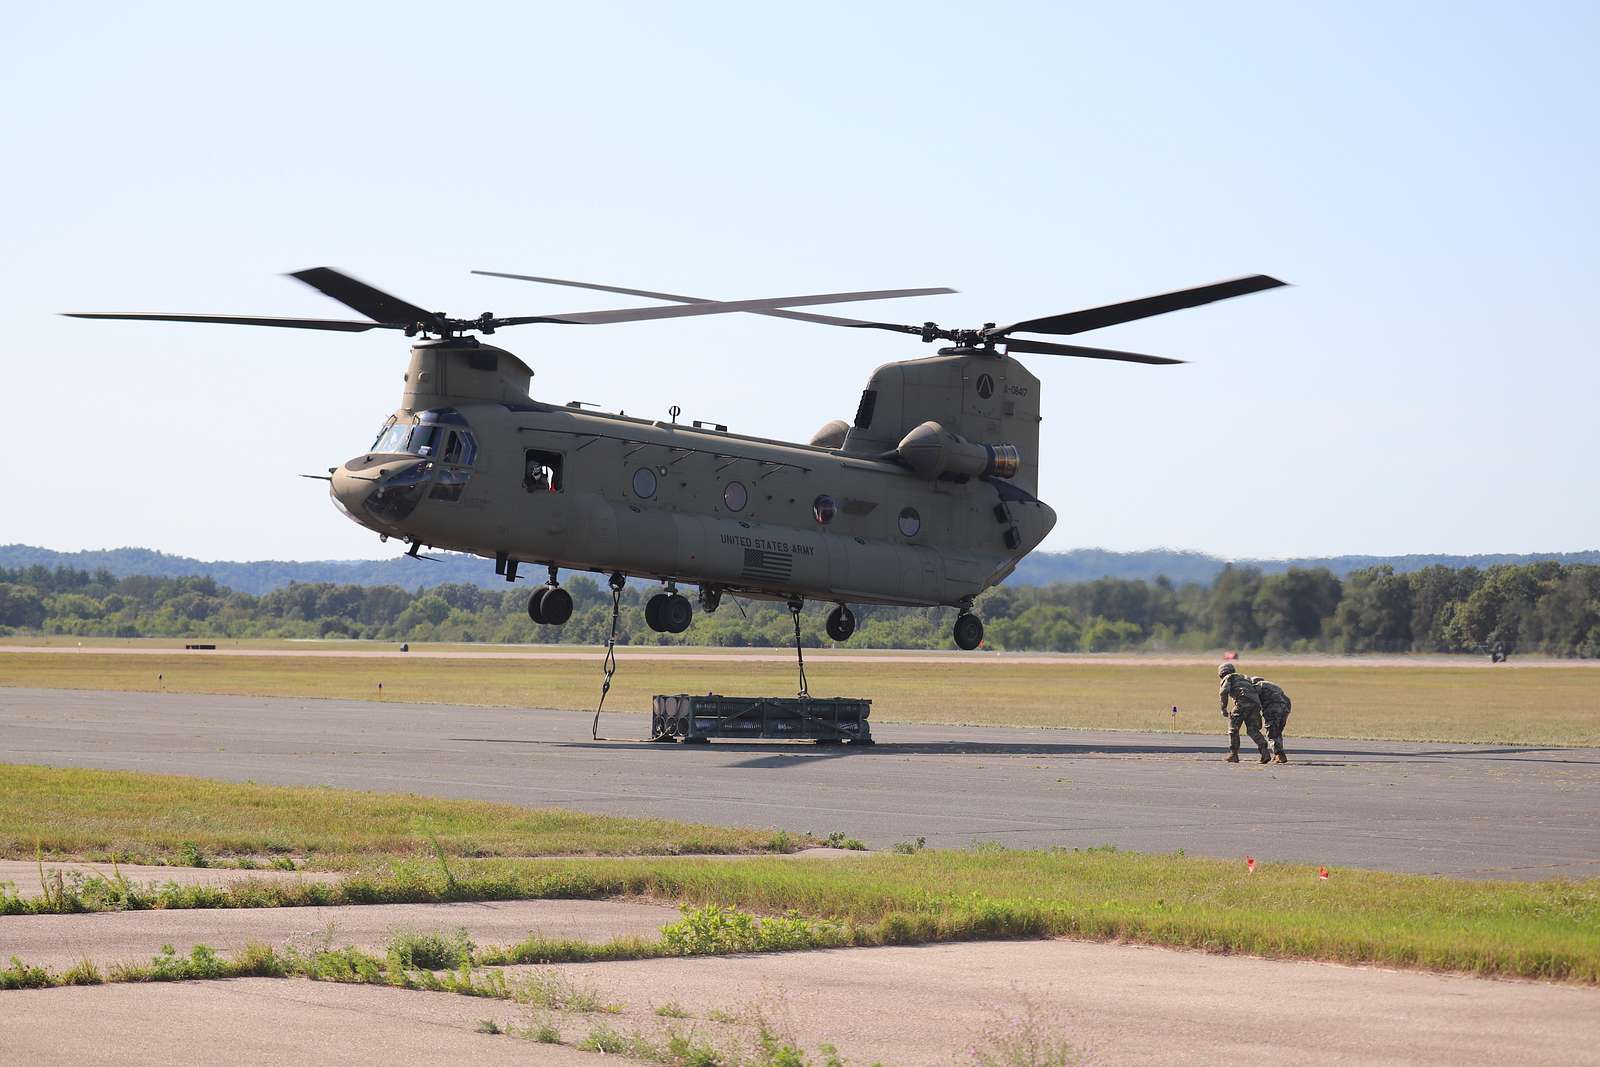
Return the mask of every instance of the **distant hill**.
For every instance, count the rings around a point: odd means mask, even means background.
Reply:
[[[267,561],[204,561],[138,548],[61,552],[25,545],[0,545],[0,567],[15,568],[37,565],[94,571],[103,568],[117,577],[140,575],[174,577],[204,574],[233,589],[257,595],[295,582],[398,586],[409,590],[449,583],[464,583],[492,589],[503,584],[488,559],[443,552],[439,563],[398,557],[384,560]],[[1057,552],[1035,553],[1024,559],[1008,582],[1018,585],[1041,585],[1056,582],[1077,582],[1106,577],[1147,580],[1164,575],[1176,583],[1209,583],[1228,561],[1204,553],[1170,550],[1119,552],[1091,548]],[[1296,567],[1325,567],[1341,576],[1358,569],[1386,563],[1403,573],[1436,564],[1463,568],[1553,560],[1565,563],[1600,564],[1600,551],[1566,553],[1454,555],[1348,556],[1271,560],[1235,560],[1235,565],[1255,567],[1269,573]]]
[[[1115,552],[1099,549],[1077,549],[1065,552],[1034,553],[1023,560],[1010,580],[1013,584],[1032,585],[1093,580],[1098,578],[1151,579],[1164,575],[1176,583],[1210,583],[1229,561],[1203,553],[1163,549],[1134,552]],[[1239,559],[1230,561],[1236,566],[1257,568],[1265,573],[1282,572],[1292,567],[1309,568],[1324,567],[1341,577],[1353,571],[1386,563],[1402,574],[1435,565],[1460,568],[1554,560],[1566,564],[1600,564],[1600,550],[1564,553],[1490,554],[1468,555],[1418,554],[1394,556],[1355,555],[1285,559]]]
[[[402,554],[388,560],[264,561],[203,561],[141,548],[124,548],[63,553],[27,545],[0,545],[0,567],[13,568],[36,565],[93,571],[103,568],[119,578],[136,575],[167,577],[205,575],[230,588],[257,595],[295,583],[322,583],[399,586],[408,590],[449,583],[467,583],[488,587],[504,581],[494,574],[492,561],[451,553],[435,553],[443,558],[438,562],[405,558]]]

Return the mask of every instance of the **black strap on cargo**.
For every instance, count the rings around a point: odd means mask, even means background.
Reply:
[[[609,579],[613,602],[610,631],[606,644],[602,688],[592,725],[592,740],[598,740],[598,724],[603,705],[610,688],[617,664],[614,650],[620,621],[620,602],[625,583],[625,579],[621,572],[614,572]]]

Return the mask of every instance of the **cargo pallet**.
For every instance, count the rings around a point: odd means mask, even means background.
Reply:
[[[653,696],[651,739],[706,744],[713,738],[738,739],[812,740],[820,744],[873,744],[868,723],[871,700],[843,698],[788,698],[677,694]]]

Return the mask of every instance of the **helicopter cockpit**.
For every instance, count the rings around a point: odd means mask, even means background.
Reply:
[[[469,481],[477,454],[477,441],[465,419],[453,408],[420,411],[412,423],[392,416],[380,431],[370,450],[371,454],[411,454],[420,461],[388,472],[365,496],[359,505],[381,522],[396,523],[407,518],[424,498],[448,502],[459,501]]]
[[[414,423],[402,422],[392,416],[380,431],[370,450],[374,453],[410,453],[421,457],[436,459],[448,464],[470,467],[476,458],[476,440],[464,418],[453,408],[420,411]]]

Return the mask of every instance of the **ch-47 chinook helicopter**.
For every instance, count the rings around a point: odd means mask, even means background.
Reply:
[[[572,596],[558,584],[562,569],[608,573],[618,591],[626,576],[658,580],[665,587],[645,604],[645,621],[657,632],[682,633],[692,622],[693,608],[679,587],[696,585],[702,610],[716,611],[725,593],[787,602],[797,617],[806,599],[835,603],[825,627],[834,641],[848,640],[856,626],[851,604],[957,607],[952,638],[962,650],[979,646],[984,626],[971,609],[976,595],[1003,580],[1053,528],[1057,514],[1036,497],[1041,387],[1016,354],[1050,354],[1150,364],[1177,364],[1182,360],[1015,337],[1019,333],[1070,335],[1284,285],[1261,274],[1101,307],[970,330],[866,321],[791,310],[800,306],[953,292],[947,289],[892,290],[729,302],[526,275],[474,272],[674,302],[646,308],[555,315],[459,319],[424,310],[330,268],[313,268],[291,275],[367,317],[361,320],[129,313],[75,313],[75,317],[223,323],[350,332],[395,328],[414,338],[398,411],[388,417],[370,448],[329,472],[331,498],[354,522],[411,547],[436,546],[495,559],[497,573],[512,581],[523,563],[547,568],[548,582],[532,592],[527,611],[537,623],[560,626],[572,615]],[[805,444],[734,433],[721,425],[651,420],[536,399],[529,390],[533,372],[518,356],[468,335],[529,323],[593,324],[744,311],[833,326],[899,332],[949,344],[932,357],[884,364],[869,379],[851,423],[830,420]]]

